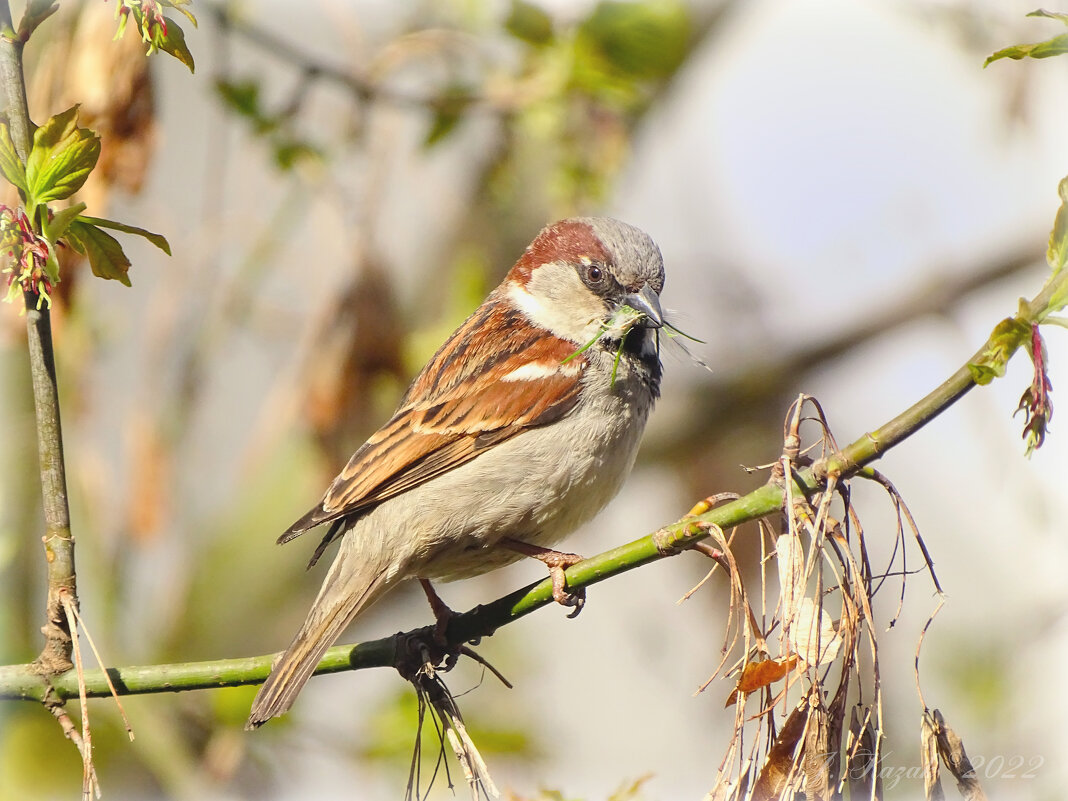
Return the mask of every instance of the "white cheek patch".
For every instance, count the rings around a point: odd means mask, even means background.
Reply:
[[[506,290],[508,298],[531,322],[561,338],[584,344],[597,335],[599,323],[599,317],[581,304],[577,306],[570,294],[575,290],[585,292],[582,288],[573,287],[565,281],[559,281],[565,297],[560,297],[561,291],[554,292],[543,283],[542,288],[549,291],[535,293],[516,283],[511,283]],[[574,277],[574,270],[568,266],[549,263],[542,265],[537,269],[548,271],[558,267],[560,276]],[[595,302],[591,299],[590,306],[596,306]]]
[[[540,300],[530,293],[523,287],[515,283],[510,283],[506,292],[508,296],[515,304],[530,320],[539,321],[545,314],[544,306]]]
[[[516,382],[537,380],[562,375],[570,377],[578,376],[583,366],[578,360],[562,364],[539,362],[531,362],[520,366],[504,376],[500,380],[504,382]]]

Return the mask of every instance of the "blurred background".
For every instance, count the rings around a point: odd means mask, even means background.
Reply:
[[[184,24],[197,75],[171,58],[145,58],[134,31],[114,43],[113,3],[65,3],[26,48],[31,116],[38,122],[78,101],[83,123],[103,134],[102,164],[81,194],[90,211],[167,235],[174,258],[127,239],[133,288],[92,279],[85,264],[66,264],[54,318],[82,614],[112,665],[184,661],[266,653],[284,648],[306,612],[326,566],[304,572],[313,541],[276,547],[273,539],[310,506],[354,448],[388,416],[415,371],[497,282],[544,223],[576,213],[611,213],[650,232],[668,264],[664,303],[710,371],[668,347],[666,386],[633,475],[618,500],[565,546],[589,555],[656,530],[708,494],[755,489],[766,475],[742,470],[777,459],[787,406],[801,390],[818,396],[841,443],[875,428],[934,388],[974,352],[995,324],[1041,287],[1058,180],[1068,172],[1068,59],[981,64],[994,49],[1060,34],[1056,21],[1025,18],[1033,0],[567,1],[538,2],[342,0],[195,2],[199,28]],[[1068,591],[1065,584],[1068,447],[1055,416],[1051,439],[1028,461],[1013,412],[1032,377],[1023,353],[1002,380],[971,395],[878,463],[911,505],[949,600],[928,633],[921,660],[924,695],[961,735],[992,798],[1054,799],[1068,782],[1060,667],[1068,658]],[[549,607],[484,641],[479,651],[517,685],[510,691],[469,664],[447,677],[499,788],[517,798],[603,799],[638,782],[629,798],[700,798],[711,789],[734,715],[723,707],[730,680],[693,694],[719,663],[728,594],[720,577],[677,606],[709,564],[687,553],[596,586],[576,621]],[[107,799],[401,798],[409,769],[416,717],[412,691],[390,670],[313,679],[292,713],[252,734],[241,731],[253,688],[124,699],[137,739],[128,744],[111,701],[93,701],[94,750]],[[40,507],[24,325],[14,305],[0,310],[0,659],[27,662],[39,652],[44,590]],[[902,618],[881,637],[890,797],[918,797],[920,712],[912,666],[920,629],[938,602],[926,575],[910,576]],[[80,784],[80,760],[41,708],[11,702],[0,706],[0,799],[70,798]],[[372,639],[430,621],[419,588],[402,589],[361,618],[347,640]],[[454,609],[467,609],[543,576],[541,564],[523,564],[439,590]],[[895,528],[885,495],[857,490],[874,562],[889,552]],[[1047,333],[1054,390],[1066,383],[1067,336]],[[738,558],[751,569],[759,556],[754,530],[739,534]],[[888,623],[900,589],[891,587],[874,611]],[[452,797],[440,775],[430,797]]]

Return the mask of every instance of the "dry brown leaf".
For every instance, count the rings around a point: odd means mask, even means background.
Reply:
[[[354,260],[354,270],[349,283],[321,319],[314,347],[309,350],[298,387],[303,394],[303,417],[310,425],[330,465],[341,465],[347,460],[351,443],[362,439],[372,427],[375,416],[390,411],[381,408],[380,391],[387,381],[399,394],[408,378],[401,351],[404,334],[397,304],[386,268],[370,255],[357,250]],[[388,396],[390,405],[397,398],[391,392]]]
[[[945,795],[940,782],[937,745],[936,725],[929,712],[925,712],[921,724],[921,762],[923,774],[925,795],[926,801],[944,801]]]
[[[811,707],[807,729],[803,766],[805,777],[805,790],[807,801],[829,801],[832,795],[830,773],[829,722],[827,712],[821,703],[817,703]]]
[[[966,753],[961,739],[946,723],[940,711],[936,709],[931,712],[934,723],[938,752],[943,762],[956,779],[958,789],[967,801],[986,801],[986,796],[977,779],[975,771]]]
[[[80,123],[102,135],[102,146],[98,166],[77,197],[89,205],[92,214],[101,215],[106,209],[111,189],[116,186],[130,193],[137,193],[141,188],[155,148],[154,92],[149,62],[145,57],[143,44],[136,35],[114,40],[115,20],[113,11],[105,5],[74,4],[68,29],[60,33],[45,57],[51,62],[43,65],[32,91],[37,102],[51,102],[42,108],[65,108],[78,102]]]
[[[725,707],[729,707],[736,702],[739,693],[748,693],[753,692],[785,677],[790,670],[797,664],[799,658],[795,655],[791,655],[783,660],[767,659],[748,663],[743,670],[736,686],[728,698]]]
[[[766,761],[754,785],[751,797],[752,801],[771,801],[778,798],[784,787],[793,765],[796,748],[804,733],[808,716],[809,706],[807,699],[789,715],[770,750]]]
[[[849,730],[851,742],[859,743],[850,751],[847,773],[851,799],[871,799],[874,791],[874,798],[882,798],[881,782],[878,778],[878,767],[875,750],[875,729],[869,716],[862,727],[856,706],[855,705],[851,711],[851,717]],[[877,785],[873,788],[873,781]]]

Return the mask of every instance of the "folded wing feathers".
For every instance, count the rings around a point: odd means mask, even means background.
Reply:
[[[322,523],[335,521],[313,558],[313,564],[326,546],[347,527],[340,518],[354,515],[458,466],[530,426],[543,425],[564,416],[578,401],[585,358],[581,355],[564,362],[576,351],[573,343],[536,333],[504,312],[480,309],[453,335],[414,381],[400,410],[355,453],[327,491],[322,502],[296,521],[277,541],[281,544]],[[475,328],[493,324],[488,340],[495,343],[492,363],[483,352],[487,337],[472,337]],[[454,366],[460,380],[441,381],[442,370],[446,371]]]

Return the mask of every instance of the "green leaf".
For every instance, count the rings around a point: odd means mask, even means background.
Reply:
[[[438,109],[424,139],[423,146],[428,149],[439,143],[455,130],[463,116],[452,111]]]
[[[535,46],[541,46],[549,43],[554,39],[553,19],[544,9],[532,3],[521,0],[513,0],[509,15],[504,24],[505,29],[514,37]]]
[[[57,255],[57,249],[53,242],[48,242],[48,253],[42,269],[49,283],[54,285],[60,282],[59,265]],[[42,288],[37,294],[42,295],[47,294]]]
[[[990,384],[995,379],[1004,375],[1005,370],[1003,364],[999,369],[995,366],[991,366],[980,363],[968,363],[967,367],[975,384],[982,386]]]
[[[191,73],[195,73],[195,65],[193,56],[186,43],[183,29],[173,20],[167,17],[166,22],[167,33],[157,37],[155,44],[161,50],[171,55],[179,61],[187,66]]]
[[[985,60],[984,67],[995,61],[1005,58],[1019,60],[1028,57],[1037,59],[1050,57],[1068,53],[1068,34],[1063,34],[1049,40],[1033,44],[1018,45],[1005,48],[994,53]]]
[[[52,244],[64,236],[72,221],[77,218],[86,207],[86,203],[80,203],[54,213],[51,218],[44,221],[42,226],[44,235]]]
[[[987,347],[978,360],[967,365],[972,378],[977,385],[985,385],[1004,375],[1007,363],[1016,350],[1029,338],[1031,330],[1029,324],[1014,317],[1002,320],[993,330]]]
[[[100,153],[100,139],[92,130],[77,127],[78,105],[50,119],[34,132],[33,145],[26,164],[27,188],[27,205],[33,207],[55,200],[67,198],[81,187],[96,164]]]
[[[468,86],[461,84],[454,84],[445,88],[442,93],[433,103],[434,116],[431,126],[424,140],[424,147],[429,148],[442,141],[452,133],[463,119],[466,111],[472,103],[472,91]]]
[[[279,120],[268,116],[262,108],[259,83],[253,79],[237,81],[229,81],[218,79],[215,83],[216,90],[224,104],[239,115],[250,121],[256,134],[261,135],[272,132],[279,128]]]
[[[73,248],[88,258],[93,273],[99,277],[117,280],[130,287],[131,283],[127,273],[131,263],[123,251],[121,244],[113,237],[95,225],[77,219],[71,222],[66,234],[67,239]]]
[[[1029,13],[1025,16],[1032,17],[1039,17],[1059,20],[1068,26],[1068,13],[1050,12],[1043,9],[1038,9]]]
[[[140,0],[121,0],[122,5],[129,13],[120,15],[116,39],[120,38],[124,35],[128,18],[133,17],[141,34],[142,41],[147,44],[147,54],[151,55],[158,50],[168,53],[187,66],[192,74],[195,70],[194,58],[186,43],[183,30],[175,21],[162,15],[161,6],[171,7],[183,14],[196,26],[196,19],[188,10],[181,7],[188,4],[188,0],[158,0],[146,10]]]
[[[259,95],[259,84],[254,80],[230,81],[223,79],[216,79],[215,84],[216,91],[224,103],[240,115],[251,118],[256,118],[262,115],[260,110]]]
[[[157,0],[160,5],[166,6],[172,8],[182,14],[192,23],[194,27],[198,27],[198,23],[193,13],[184,7],[190,4],[192,0]]]
[[[634,780],[629,780],[623,783],[606,801],[639,801],[643,797],[642,788],[649,780],[653,778],[653,773],[648,773]]]
[[[1068,261],[1068,176],[1059,182],[1058,191],[1061,200],[1061,204],[1057,212],[1049,240],[1047,254],[1047,260],[1052,272],[1052,276],[1056,276]]]
[[[10,183],[18,188],[24,199],[27,192],[27,179],[25,167],[18,155],[10,134],[7,124],[0,123],[0,170]]]
[[[1054,291],[1051,293],[1045,317],[1042,321],[1044,323],[1052,323],[1068,328],[1068,320],[1049,316],[1064,309],[1068,304],[1068,281],[1060,280],[1054,284]]]
[[[82,221],[101,228],[106,228],[143,237],[168,255],[172,255],[168,241],[165,237],[142,228],[107,219],[84,215],[78,218]]]
[[[623,2],[619,0],[602,0],[579,28],[580,37],[591,44],[615,73],[639,80],[661,80],[671,76],[683,62],[688,52],[692,29],[689,13],[685,5],[675,0],[647,0],[643,2]]]
[[[280,137],[274,142],[273,153],[275,164],[283,171],[290,170],[300,162],[304,160],[321,158],[321,153],[314,146],[299,140]]]

